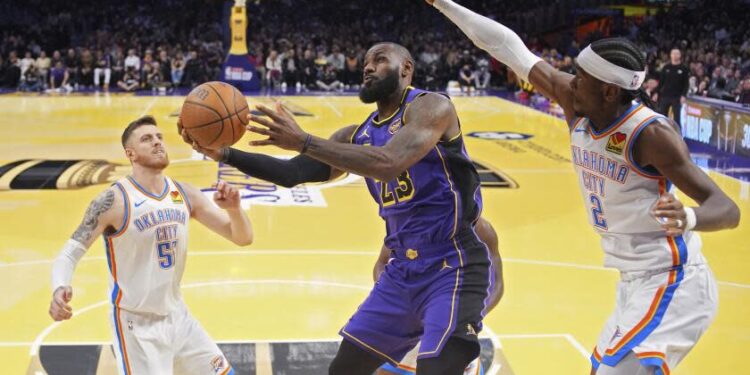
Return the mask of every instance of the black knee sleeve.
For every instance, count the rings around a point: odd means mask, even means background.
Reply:
[[[479,356],[480,348],[478,343],[453,337],[449,339],[443,348],[439,356],[432,358],[419,359],[417,362],[417,375],[462,375],[466,367],[472,361]]]
[[[343,340],[336,355],[329,367],[329,375],[372,375],[375,370],[382,365],[384,361],[380,358],[371,353],[364,350],[346,340]]]

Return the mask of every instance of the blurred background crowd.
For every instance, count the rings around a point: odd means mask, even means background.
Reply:
[[[75,3],[31,1],[0,4],[0,87],[10,90],[48,92],[53,91],[138,90],[167,91],[219,78],[229,43],[226,21],[231,2],[210,0],[162,0],[154,2],[99,0],[80,0]],[[418,64],[414,85],[443,92],[451,83],[469,95],[492,89],[533,96],[533,87],[518,81],[510,71],[474,46],[452,25],[422,1],[380,0],[374,2],[330,1],[305,2],[305,12],[294,11],[301,3],[291,0],[264,0],[248,3],[250,58],[261,76],[264,89],[301,92],[317,90],[338,92],[357,89],[362,77],[362,59],[369,45],[379,41],[395,41],[409,48]],[[516,30],[534,52],[561,70],[575,73],[574,58],[590,41],[606,36],[623,36],[637,42],[646,53],[649,75],[644,87],[662,106],[692,95],[750,104],[750,5],[743,1],[715,0],[673,1],[663,5],[628,1],[574,0],[464,0],[459,2]],[[615,6],[647,6],[648,13],[629,16]]]

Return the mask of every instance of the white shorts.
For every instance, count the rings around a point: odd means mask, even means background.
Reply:
[[[685,266],[674,270],[667,270],[623,273],[617,289],[615,310],[607,322],[600,336],[591,358],[592,366],[597,369],[601,362],[614,368],[620,360],[632,351],[643,366],[654,368],[656,374],[667,374],[686,356],[714,319],[718,306],[718,292],[715,279],[707,264]]]
[[[411,351],[407,353],[401,361],[398,366],[394,366],[389,363],[384,364],[381,369],[394,374],[403,375],[412,375],[416,374],[417,361],[420,345],[419,342]],[[484,374],[479,357],[478,357],[468,365],[464,371],[464,375],[482,375]]]
[[[136,313],[116,308],[112,309],[110,322],[112,322],[114,350],[119,373],[123,375],[162,374],[218,375],[233,374],[233,370],[221,351],[196,320],[189,313],[187,307],[183,305],[168,315],[163,316],[146,313]]]

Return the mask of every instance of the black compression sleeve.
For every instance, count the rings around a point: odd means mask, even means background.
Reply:
[[[262,154],[244,152],[230,148],[226,158],[225,163],[235,167],[239,170],[250,176],[274,183],[286,187],[292,187],[299,184],[309,182],[321,182],[329,180],[331,171],[330,166],[317,160],[304,155],[299,155],[291,159],[287,160],[280,159]]]

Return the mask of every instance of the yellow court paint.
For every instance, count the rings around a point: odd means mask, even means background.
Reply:
[[[505,357],[515,374],[583,374],[589,371],[588,353],[614,304],[617,273],[601,267],[602,257],[596,236],[588,226],[569,157],[568,132],[563,121],[494,97],[454,98],[469,152],[489,173],[504,176],[511,187],[484,187],[484,215],[498,231],[505,270],[506,292],[503,302],[484,321],[498,336]],[[4,374],[24,374],[30,368],[32,343],[40,337],[43,344],[107,342],[110,338],[107,298],[107,266],[102,242],[97,242],[75,270],[73,307],[83,313],[41,335],[53,323],[47,314],[50,297],[50,263],[79,222],[89,201],[106,186],[106,181],[129,173],[118,138],[126,123],[145,113],[155,115],[163,130],[172,162],[166,173],[180,181],[206,189],[217,180],[217,163],[192,159],[192,150],[177,138],[174,114],[184,98],[117,95],[52,97],[0,95],[0,165],[20,160],[93,159],[121,165],[108,171],[100,184],[67,190],[0,190],[0,357]],[[183,283],[185,299],[196,316],[216,341],[335,340],[338,331],[366,295],[372,284],[371,273],[385,230],[361,178],[351,176],[337,182],[280,193],[274,185],[257,185],[255,200],[286,202],[286,206],[253,204],[249,211],[256,233],[256,243],[241,250],[195,223],[191,224],[190,254]],[[744,356],[750,353],[750,241],[750,196],[748,184],[714,173],[709,174],[740,206],[745,220],[737,230],[704,234],[704,252],[721,284],[719,318],[674,374],[749,374],[750,369]],[[312,114],[298,117],[302,128],[326,137],[342,126],[360,123],[374,107],[361,104],[356,97],[284,97],[296,111]],[[482,131],[521,133],[533,136],[524,140],[488,140],[467,136]],[[236,182],[244,179],[225,168],[223,177]],[[275,148],[259,149],[272,154],[291,155]],[[269,99],[248,97],[251,104]]]

